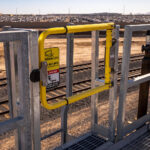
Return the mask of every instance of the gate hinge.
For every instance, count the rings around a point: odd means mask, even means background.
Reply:
[[[117,40],[113,38],[112,41],[112,45],[110,49],[110,67],[113,68],[114,68],[115,62],[115,49],[117,41]]]

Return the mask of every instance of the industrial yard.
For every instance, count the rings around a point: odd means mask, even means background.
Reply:
[[[51,27],[64,25],[67,23],[81,24],[94,23],[98,23],[113,22],[122,26],[120,27],[124,27],[124,25],[129,24],[140,24],[138,23],[146,24],[150,22],[150,15],[127,15],[108,13],[102,13],[98,14],[58,14],[52,15],[54,14],[40,15],[27,15],[5,14],[3,15],[2,13],[0,16],[0,27],[4,26],[5,25],[11,25],[15,27],[19,27],[20,26],[26,28],[46,28]],[[22,25],[20,24],[21,22],[22,24]],[[45,26],[44,24],[45,22]]]
[[[124,23],[131,23],[129,24],[138,23],[149,23],[150,21],[150,15],[132,15],[127,15],[108,13],[101,13],[99,14],[58,14],[52,15],[54,14],[40,15],[21,15],[11,14],[5,15],[1,14],[0,17],[0,22],[58,22],[56,23],[63,22],[80,23],[102,23],[107,22]]]

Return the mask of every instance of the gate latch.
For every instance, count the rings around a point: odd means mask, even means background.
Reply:
[[[45,53],[44,60],[44,61],[39,62],[41,63],[40,65],[40,69],[36,69],[31,72],[30,76],[30,80],[33,82],[37,82],[41,81],[40,87],[41,86],[42,88],[42,86],[46,87],[47,90],[50,90],[57,87],[59,84],[60,79],[59,64],[59,49],[58,47],[54,47],[52,48],[48,48],[44,49],[44,55]]]
[[[42,81],[42,85],[45,86],[47,86],[47,80],[48,76],[47,69],[47,62],[45,61],[43,62],[41,62],[41,69],[35,69],[31,72],[30,76],[30,80],[33,82],[37,82]]]

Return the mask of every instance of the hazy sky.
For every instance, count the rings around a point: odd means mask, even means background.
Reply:
[[[108,12],[131,13],[129,12],[136,13],[145,13],[150,12],[150,0],[0,0],[0,13],[16,13],[20,14],[21,13],[36,14],[40,14],[63,13],[93,13],[104,12]]]

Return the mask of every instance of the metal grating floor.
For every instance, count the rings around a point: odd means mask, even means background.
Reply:
[[[147,132],[140,137],[135,140],[123,148],[121,149],[124,150],[150,150],[150,132]]]
[[[106,142],[107,141],[95,135],[91,135],[75,144],[74,144],[67,148],[63,149],[64,150],[93,150],[100,146]]]

